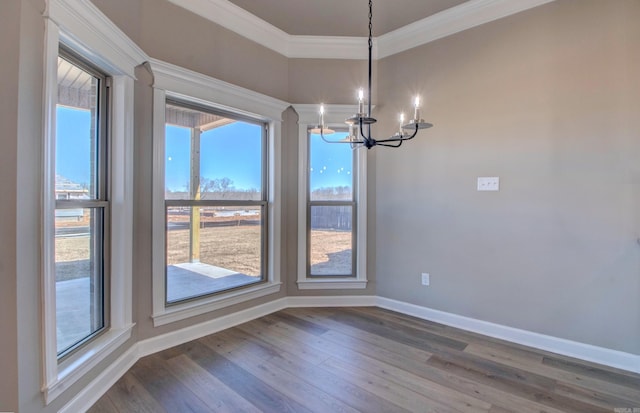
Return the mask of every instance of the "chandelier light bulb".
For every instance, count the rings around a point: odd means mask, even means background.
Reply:
[[[358,91],[358,112],[359,114],[363,114],[364,112],[364,91],[361,87]]]
[[[405,117],[404,113],[400,113],[399,118],[399,134],[402,135],[403,133],[403,127],[405,119]]]
[[[420,104],[420,97],[418,96],[416,96],[414,102],[414,109],[415,107],[414,115],[414,119],[417,124],[420,118],[420,114],[419,110]]]
[[[320,107],[320,111],[319,126],[320,128],[324,127],[324,117],[325,109],[323,104],[321,104]]]

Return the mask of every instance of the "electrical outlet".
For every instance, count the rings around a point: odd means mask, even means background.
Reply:
[[[422,280],[422,285],[427,286],[431,285],[430,284],[430,277],[429,273],[422,273],[422,277],[421,282]]]

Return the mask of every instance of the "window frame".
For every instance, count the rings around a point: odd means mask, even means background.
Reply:
[[[354,203],[353,230],[354,237],[352,253],[355,264],[352,270],[352,276],[336,276],[310,275],[310,224],[309,165],[310,150],[309,140],[310,136],[309,129],[317,126],[318,118],[318,106],[310,104],[301,104],[293,106],[299,117],[298,123],[299,153],[298,193],[302,195],[298,197],[298,238],[300,242],[298,249],[298,269],[297,284],[299,290],[334,289],[364,289],[367,285],[367,256],[366,252],[367,192],[366,184],[367,164],[367,153],[365,148],[354,149],[354,163],[353,167],[354,181],[352,202]],[[325,120],[328,127],[337,130],[345,127],[344,120],[358,111],[357,105],[325,105]]]
[[[165,307],[175,306],[186,302],[199,300],[208,297],[223,294],[258,284],[267,282],[266,270],[268,266],[268,239],[267,234],[269,226],[268,221],[269,211],[268,198],[268,167],[267,158],[268,124],[264,122],[233,113],[217,110],[213,108],[169,97],[166,100],[166,104],[192,109],[238,121],[249,123],[260,126],[261,132],[261,199],[257,201],[251,200],[202,200],[187,199],[181,200],[165,200],[165,227],[166,229],[166,212],[170,207],[241,206],[259,206],[261,211],[260,260],[261,277],[259,281],[252,283],[203,294],[169,302],[167,287],[168,279],[166,259],[168,244],[168,231],[165,230]]]
[[[41,387],[45,404],[49,404],[84,377],[131,338],[134,324],[132,315],[133,177],[133,92],[136,67],[148,59],[146,55],[91,3],[71,0],[49,1],[43,15],[45,28],[44,53],[42,170],[42,224],[41,228],[42,270],[41,342],[43,356],[42,383]],[[57,356],[55,261],[54,243],[55,239],[55,147],[58,55],[61,46],[71,51],[112,79],[109,123],[110,145],[107,161],[110,167],[108,179],[110,192],[110,238],[104,246],[110,250],[108,263],[110,270],[108,305],[109,328],[60,361]]]
[[[153,109],[153,134],[154,138],[153,173],[153,206],[152,229],[153,235],[152,258],[152,320],[156,327],[213,311],[281,291],[280,261],[281,227],[281,162],[280,158],[281,148],[282,115],[289,103],[246,89],[152,58],[150,64],[154,76]],[[267,153],[267,205],[267,246],[265,282],[166,306],[165,262],[166,245],[165,236],[165,126],[165,105],[168,98],[213,109],[225,113],[229,113],[266,124],[268,128],[266,149]]]

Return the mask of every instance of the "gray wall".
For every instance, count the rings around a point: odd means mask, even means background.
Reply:
[[[20,35],[20,14],[21,2],[17,0],[0,2],[0,26],[4,32],[0,39],[0,54],[3,58],[0,67],[0,97],[0,124],[2,128],[1,140],[3,155],[3,160],[0,164],[0,209],[8,219],[0,219],[0,234],[3,246],[0,250],[0,331],[4,332],[0,336],[0,369],[3,373],[0,377],[0,411],[17,411],[18,377],[18,364],[16,356],[18,343],[17,316],[16,312],[17,298],[16,255],[16,221],[16,194],[17,142],[16,138],[18,129],[17,121],[19,88],[18,89],[20,45],[16,40]]]
[[[491,322],[640,355],[640,245],[640,122],[640,2],[632,0],[602,1],[558,1],[457,34],[379,62],[381,94],[384,98],[381,129],[394,130],[397,107],[407,107],[407,91],[419,91],[426,100],[425,117],[436,125],[400,151],[377,151],[376,207],[378,295]],[[500,176],[500,192],[476,192],[476,179],[480,176]],[[420,286],[420,272],[431,273],[431,287]]]

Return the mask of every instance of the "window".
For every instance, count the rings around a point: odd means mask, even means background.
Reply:
[[[163,325],[264,296],[280,292],[280,241],[281,235],[280,198],[280,151],[282,114],[288,103],[154,59],[150,62],[154,77],[154,111],[153,264],[153,326]]]
[[[298,288],[303,289],[345,289],[366,287],[366,151],[361,149],[354,150],[347,144],[332,144],[324,142],[319,134],[312,134],[309,129],[316,126],[318,106],[314,105],[295,105],[299,118],[299,180],[298,239],[305,242],[298,250]],[[325,118],[337,132],[329,138],[337,141],[349,135],[346,131],[339,131],[340,123],[358,110],[356,106],[334,105],[326,110],[329,115]]]
[[[308,202],[307,215],[308,254],[307,259],[308,264],[307,275],[311,277],[332,276],[353,277],[355,273],[354,234],[357,210],[353,192],[355,152],[347,144],[328,144],[322,140],[320,135],[309,133],[308,140],[308,152],[309,166],[307,176],[307,198]],[[337,132],[331,139],[343,139],[349,135],[345,132]]]
[[[169,100],[166,105],[165,120],[165,196],[166,218],[166,301],[168,305],[265,281],[266,222],[267,210],[265,179],[266,164],[265,160],[266,124],[179,102]]]
[[[50,3],[44,16],[45,31],[43,132],[42,195],[42,246],[43,346],[42,387],[45,403],[49,404],[78,381],[95,371],[96,366],[119,349],[132,336],[132,305],[133,129],[133,92],[136,67],[149,58],[134,44],[90,2],[75,2],[61,0]]]
[[[69,53],[62,51],[58,60],[58,96],[56,108],[55,157],[55,262],[57,353],[59,358],[67,355],[108,327],[108,301],[108,253],[109,215],[107,149],[108,89],[106,76]]]

